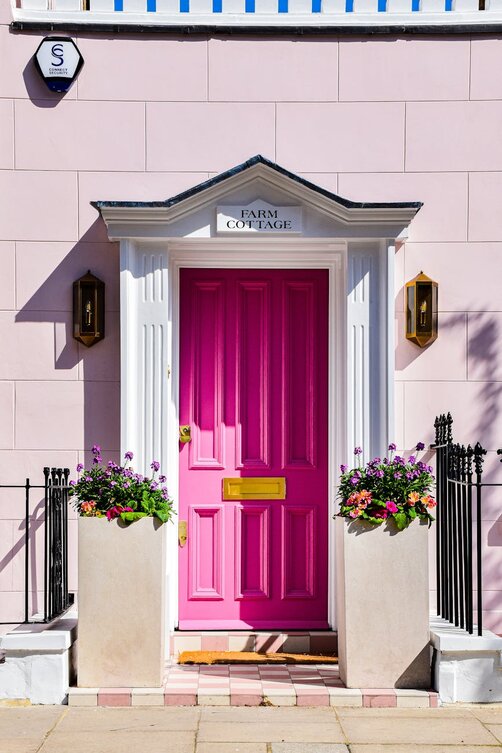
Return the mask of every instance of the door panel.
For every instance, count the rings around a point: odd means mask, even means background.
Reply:
[[[180,627],[185,629],[264,628],[314,628],[327,626],[327,539],[328,515],[327,462],[327,382],[328,276],[326,270],[270,270],[181,269],[180,283],[180,423],[191,425],[192,442],[180,445],[180,520],[188,520],[188,542],[180,551]],[[224,478],[285,478],[285,499],[223,499]]]

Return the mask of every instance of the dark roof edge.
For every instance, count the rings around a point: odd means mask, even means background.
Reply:
[[[423,202],[357,202],[343,198],[289,171],[261,155],[255,156],[235,167],[225,171],[189,189],[163,201],[94,201],[90,204],[97,209],[120,207],[127,208],[168,208],[192,197],[224,181],[233,176],[237,175],[258,164],[262,164],[305,187],[349,209],[382,209],[386,208],[403,209],[413,209],[417,211],[423,206]]]
[[[271,26],[241,25],[237,26],[181,24],[177,25],[116,24],[65,22],[14,21],[9,25],[12,31],[34,31],[90,33],[126,34],[211,35],[215,34],[234,35],[251,35],[258,34],[270,36],[293,35],[297,36],[306,35],[351,35],[366,36],[385,35],[389,36],[418,35],[502,34],[502,23],[485,24],[391,25],[312,25]]]

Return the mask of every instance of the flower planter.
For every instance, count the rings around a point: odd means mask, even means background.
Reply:
[[[145,517],[127,526],[117,519],[110,522],[105,518],[79,517],[78,524],[79,556],[78,629],[78,686],[83,687],[156,687],[162,686],[165,656],[165,596],[166,533],[165,528],[156,518]]]
[[[427,523],[416,520],[406,529],[398,531],[392,519],[377,527],[366,521],[336,517],[336,597],[338,621],[338,641],[341,680],[350,688],[431,688],[429,633],[428,530]]]

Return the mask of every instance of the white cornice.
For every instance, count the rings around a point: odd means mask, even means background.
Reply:
[[[418,211],[417,207],[384,206],[380,207],[347,207],[330,197],[324,195],[290,178],[263,164],[257,164],[189,197],[170,207],[160,206],[106,206],[101,208],[101,213],[109,231],[110,237],[123,237],[123,228],[130,228],[130,235],[135,236],[134,230],[141,226],[152,229],[156,226],[163,229],[161,235],[165,236],[167,227],[193,213],[220,203],[236,192],[253,184],[258,194],[265,188],[271,188],[284,194],[283,204],[301,204],[324,215],[330,220],[340,224],[353,227],[359,225],[372,226],[395,225],[405,229]]]

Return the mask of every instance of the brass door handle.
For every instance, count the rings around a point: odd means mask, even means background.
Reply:
[[[188,534],[187,531],[187,521],[179,521],[178,526],[178,541],[180,547],[184,547],[187,541]]]
[[[184,425],[179,427],[179,441],[182,443],[187,443],[191,441],[191,429],[190,425]]]

